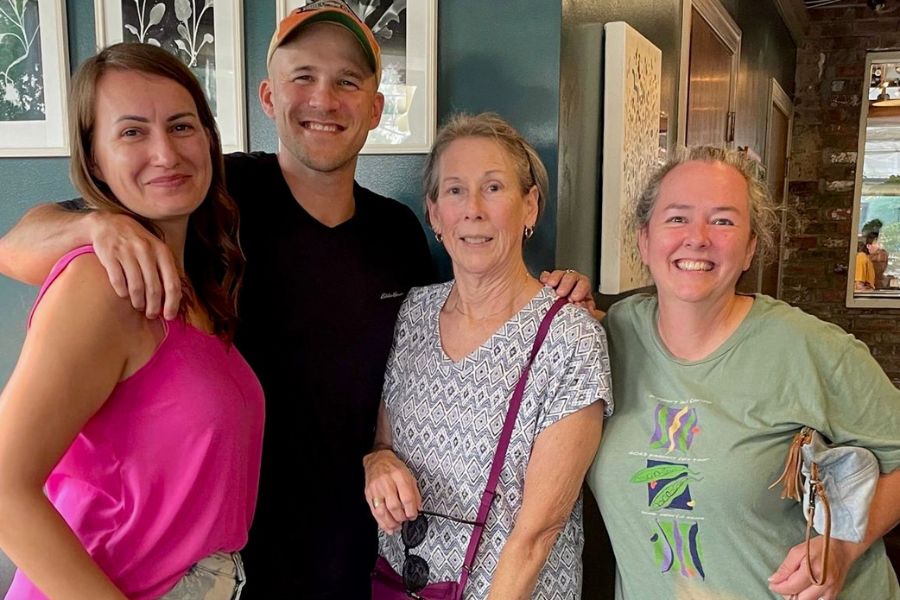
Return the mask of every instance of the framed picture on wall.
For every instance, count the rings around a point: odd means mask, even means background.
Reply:
[[[195,74],[203,87],[215,115],[225,153],[246,150],[244,95],[242,6],[241,0],[95,0],[97,43],[100,48],[122,41],[147,43],[162,47],[181,59]]]
[[[602,294],[617,294],[650,285],[649,273],[644,269],[638,249],[637,233],[632,221],[631,214],[645,183],[658,166],[660,142],[661,51],[632,27],[622,21],[605,24],[605,72],[603,120],[604,126],[603,145],[601,221],[600,290]]]
[[[69,155],[66,96],[69,74],[65,17],[65,2],[61,0],[0,0],[0,157],[65,156]]]
[[[380,126],[370,132],[362,152],[374,154],[423,153],[430,151],[434,136],[436,116],[436,74],[437,0],[350,0],[346,3],[373,31],[382,51],[382,71],[379,89],[386,99]],[[276,14],[278,22],[292,10],[308,3],[304,0],[276,0]]]

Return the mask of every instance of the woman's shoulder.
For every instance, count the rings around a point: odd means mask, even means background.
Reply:
[[[408,306],[427,306],[438,302],[442,305],[445,300],[453,283],[451,280],[447,282],[411,288],[406,297],[404,304]]]
[[[754,294],[754,305],[750,313],[749,318],[753,319],[756,327],[769,331],[774,335],[794,337],[801,336],[810,336],[830,338],[850,338],[854,337],[835,324],[828,322],[787,303],[764,294]]]
[[[607,328],[623,327],[629,325],[638,330],[648,323],[654,320],[658,305],[657,298],[654,294],[642,293],[637,293],[618,301],[611,306],[607,312],[604,322]]]
[[[572,303],[563,305],[553,323],[560,322],[582,330],[602,333],[602,327],[600,322],[593,316],[589,310],[585,308]]]
[[[747,336],[753,338],[754,346],[771,349],[772,352],[784,351],[790,353],[794,365],[804,356],[816,363],[831,368],[847,360],[868,360],[870,356],[868,347],[854,336],[835,324],[823,320],[783,301],[761,294],[756,294],[754,298],[754,306],[747,318],[752,320],[747,330]]]
[[[142,328],[143,315],[133,308],[128,298],[120,298],[110,284],[106,270],[90,247],[82,247],[69,253],[57,262],[38,294],[28,320],[29,328],[36,319],[44,318],[58,320],[77,321],[87,326],[92,326],[103,334],[117,337],[130,334]]]
[[[443,283],[411,288],[407,294],[399,310],[397,318],[398,327],[405,327],[412,323],[417,323],[428,318],[430,314],[441,309],[452,285],[452,281]]]
[[[575,346],[588,344],[601,346],[606,351],[606,334],[600,322],[587,309],[572,303],[568,303],[561,308],[551,323],[548,336],[548,344],[561,343]],[[542,304],[548,304],[547,309],[556,301],[556,294],[554,290],[545,287],[541,294],[544,296]],[[546,311],[540,313],[542,319]]]
[[[655,310],[657,303],[657,298],[655,294],[645,293],[635,293],[615,302],[610,308],[608,312],[610,314],[616,313],[623,314],[649,310]]]

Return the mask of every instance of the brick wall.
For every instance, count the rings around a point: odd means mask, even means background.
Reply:
[[[794,213],[785,244],[783,262],[783,299],[823,319],[837,324],[868,344],[873,354],[896,385],[900,386],[900,310],[849,309],[845,305],[847,271],[862,89],[866,50],[900,48],[900,12],[877,16],[867,7],[809,11],[811,20],[808,38],[798,47],[797,60],[795,110],[788,202]]]

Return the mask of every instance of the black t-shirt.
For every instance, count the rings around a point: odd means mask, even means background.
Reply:
[[[362,457],[371,449],[379,400],[397,312],[410,286],[429,284],[433,277],[431,259],[422,227],[410,208],[354,184],[355,215],[333,229],[315,220],[293,198],[274,154],[231,154],[226,159],[228,189],[240,207],[240,240],[248,262],[240,299],[236,344],[261,380],[266,396],[266,417],[259,502],[244,555],[248,580],[243,597],[249,600],[284,598],[368,598],[368,577],[376,555],[376,526],[365,502]]]

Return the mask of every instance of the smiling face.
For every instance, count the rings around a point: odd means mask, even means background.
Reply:
[[[538,212],[538,191],[536,185],[526,192],[521,189],[520,179],[513,162],[500,144],[488,138],[471,137],[458,139],[448,145],[439,158],[438,167],[438,196],[427,201],[430,222],[435,232],[443,236],[443,243],[452,260],[455,275],[495,276],[501,277],[515,273],[524,267],[522,248],[524,227],[534,227]]]
[[[278,48],[273,55],[269,68],[270,77],[260,85],[260,98],[263,109],[276,123],[279,137],[286,151],[300,164],[313,171],[330,172],[346,167],[354,170],[356,158],[366,139],[368,132],[379,124],[384,101],[383,96],[377,92],[375,79],[359,41],[346,28],[330,23],[316,23],[303,28],[298,35]]]
[[[664,178],[648,223],[639,233],[639,246],[643,262],[650,270],[658,290],[660,301],[677,301],[695,303],[726,301],[734,297],[736,284],[742,272],[749,268],[756,248],[756,238],[752,235],[747,183],[737,169],[719,162],[691,161],[675,167]]]
[[[105,183],[117,200],[130,210],[161,225],[172,222],[186,223],[188,217],[203,201],[209,190],[212,172],[210,140],[198,117],[195,103],[187,90],[172,79],[132,71],[115,69],[105,72],[97,82],[94,109],[94,128],[92,138],[91,170],[94,177]]]

